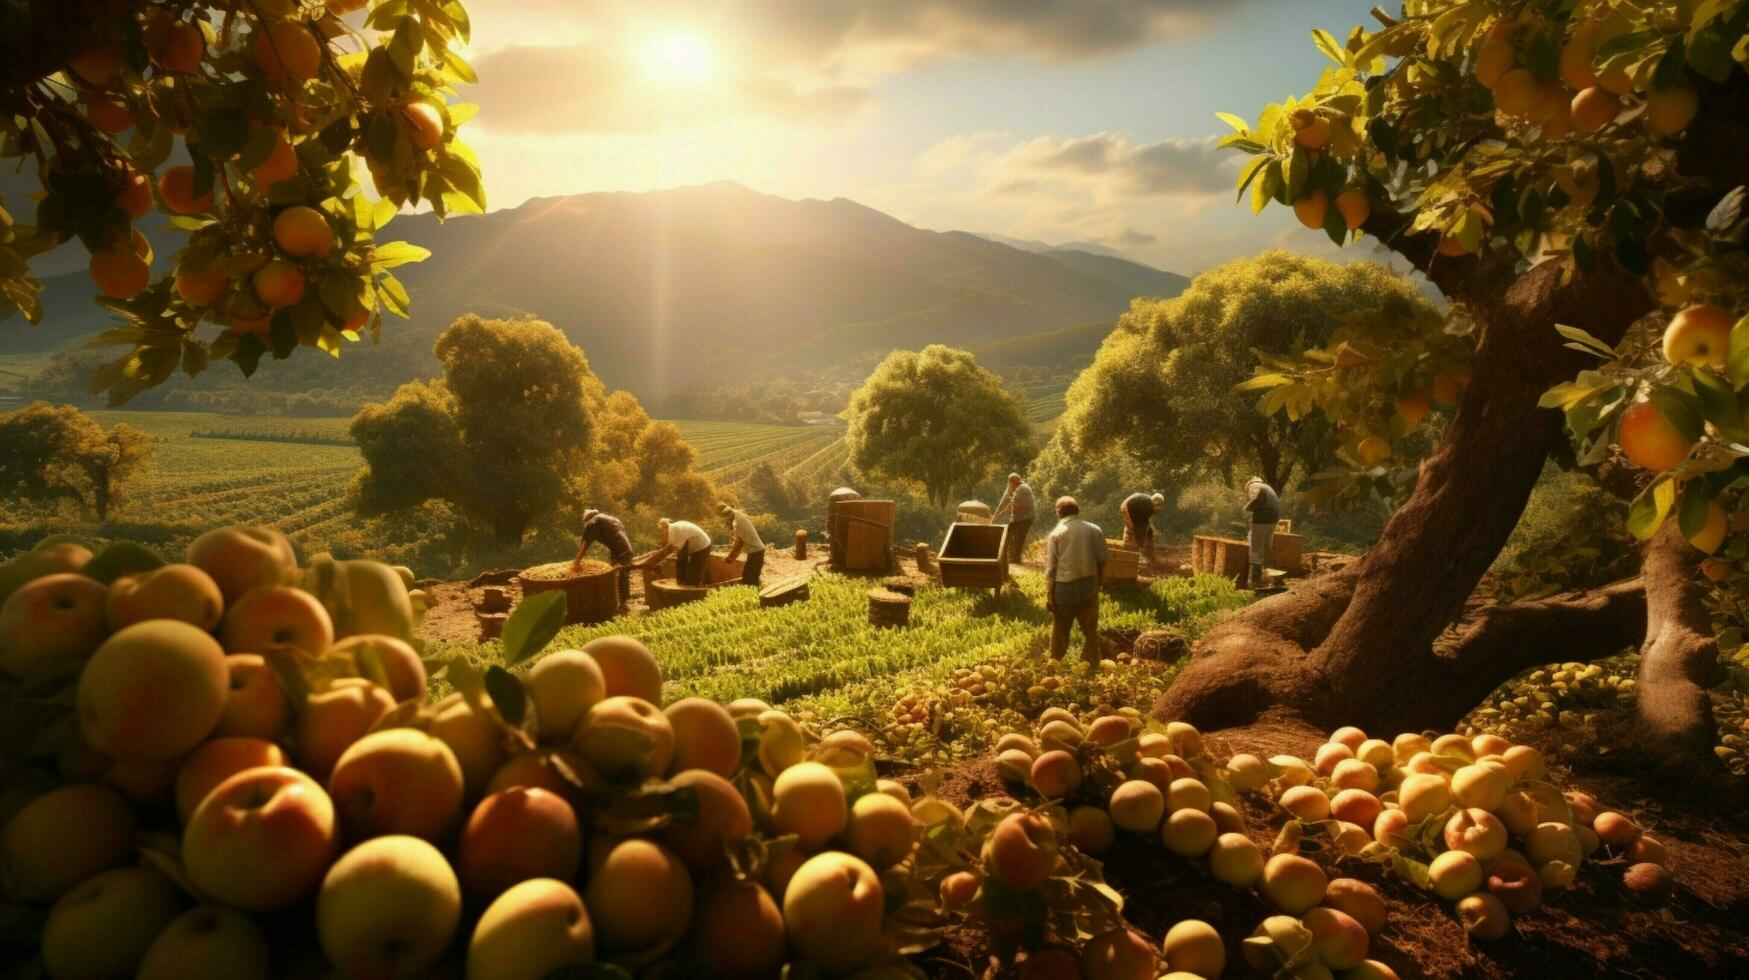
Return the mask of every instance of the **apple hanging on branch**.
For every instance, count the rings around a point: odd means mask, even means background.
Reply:
[[[252,375],[263,355],[282,360],[304,346],[335,356],[367,330],[374,341],[385,312],[407,317],[410,297],[390,270],[429,254],[404,242],[378,243],[377,234],[403,207],[429,205],[438,216],[483,212],[486,201],[476,156],[455,134],[477,107],[453,101],[456,86],[476,80],[460,50],[469,38],[470,20],[461,0],[205,0],[171,4],[133,0],[23,0],[0,11],[0,160],[35,168],[43,191],[30,221],[0,205],[0,320],[15,312],[40,323],[42,285],[30,272],[30,259],[76,237],[87,249],[100,303],[120,318],[98,341],[129,350],[97,371],[91,386],[117,404],[183,370],[193,376],[221,357]],[[168,272],[153,278],[150,246],[135,225],[157,210],[188,237]]]

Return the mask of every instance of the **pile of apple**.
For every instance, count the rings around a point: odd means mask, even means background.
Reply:
[[[1588,793],[1561,790],[1547,780],[1546,764],[1536,749],[1492,735],[1402,733],[1390,742],[1371,738],[1355,727],[1337,729],[1309,763],[1289,755],[1263,760],[1247,754],[1234,755],[1226,764],[1227,779],[1239,791],[1268,794],[1302,826],[1325,832],[1344,855],[1380,861],[1453,904],[1471,937],[1492,941],[1508,934],[1512,917],[1531,913],[1548,894],[1573,888],[1581,863],[1601,851],[1627,861],[1623,883],[1644,901],[1661,901],[1672,889],[1665,847],[1627,815],[1604,809]]]

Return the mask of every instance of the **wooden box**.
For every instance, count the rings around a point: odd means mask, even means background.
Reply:
[[[1286,572],[1293,577],[1304,573],[1304,536],[1278,530],[1273,536],[1273,554],[1269,566]]]
[[[889,571],[891,567],[896,504],[893,500],[838,500],[829,505],[829,530],[834,547],[831,553],[835,561],[846,571]]]
[[[1196,572],[1218,575],[1232,579],[1242,586],[1248,574],[1249,547],[1246,541],[1201,535],[1193,537],[1193,568]]]
[[[992,588],[999,591],[1008,580],[1008,562],[1003,558],[1008,526],[964,523],[956,522],[950,526],[937,559],[942,584],[947,587]]]
[[[1107,539],[1108,549],[1108,559],[1104,570],[1103,583],[1134,583],[1138,580],[1141,557],[1140,550],[1123,548],[1118,540]]]
[[[743,559],[732,562],[727,561],[724,556],[712,552],[707,562],[706,575],[707,585],[713,587],[738,583],[744,567]],[[677,580],[677,560],[672,556],[663,561],[659,566],[645,566],[642,571],[646,592],[649,592],[650,583],[659,579]]]

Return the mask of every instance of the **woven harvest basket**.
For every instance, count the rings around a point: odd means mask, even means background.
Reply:
[[[618,593],[618,575],[615,568],[603,562],[585,561],[580,571],[573,571],[570,562],[557,562],[525,569],[516,579],[525,597],[542,591],[563,591],[567,600],[566,624],[606,622],[617,614],[621,599]]]

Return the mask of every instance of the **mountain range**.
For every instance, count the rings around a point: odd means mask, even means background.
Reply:
[[[431,348],[435,335],[460,314],[541,317],[563,330],[586,354],[603,381],[647,397],[791,374],[841,376],[865,371],[891,350],[941,343],[991,352],[1002,363],[1068,368],[1068,361],[1089,354],[1135,297],[1177,295],[1189,280],[1109,252],[920,229],[848,199],[790,200],[720,183],[648,193],[608,193],[534,199],[514,208],[440,222],[431,214],[401,216],[380,234],[384,240],[404,239],[432,250],[429,260],[396,270],[414,299],[412,322],[385,321],[381,346],[352,352],[313,375],[265,363],[257,383],[310,382],[374,389],[437,371]],[[0,352],[59,348],[103,328],[107,315],[92,303],[90,279],[81,270],[45,278],[46,323],[32,328],[15,320],[0,328]],[[177,240],[170,234],[155,236],[161,257],[173,251]]]

